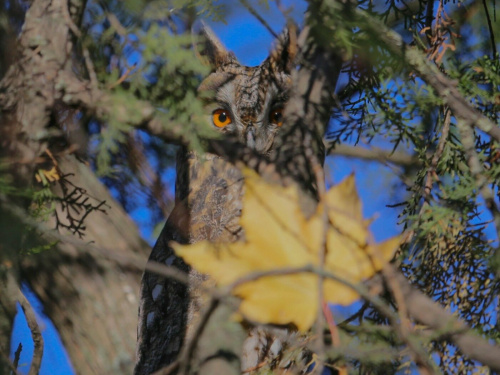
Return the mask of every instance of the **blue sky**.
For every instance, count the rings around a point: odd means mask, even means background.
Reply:
[[[341,157],[329,157],[326,162],[327,183],[338,182],[351,173],[355,173],[357,185],[363,201],[363,209],[365,217],[379,216],[372,226],[374,237],[378,241],[401,232],[397,225],[397,210],[390,208],[385,208],[386,204],[395,203],[391,181],[394,181],[394,175],[391,170],[374,162],[363,162]],[[219,23],[215,24],[209,22],[216,33],[229,50],[233,51],[243,64],[250,65],[257,65],[266,58],[271,48],[274,38],[262,25],[246,12],[236,9],[228,16],[226,25]],[[37,312],[45,343],[43,360],[40,375],[72,374],[73,370],[54,327],[44,314],[40,303],[27,288],[22,287]],[[19,313],[15,321],[11,350],[12,356],[20,341],[23,346],[20,363],[19,371],[24,374],[28,372],[30,359],[33,352],[33,345],[30,333],[23,314]],[[152,229],[148,219],[149,215],[146,210],[140,209],[131,215],[137,223],[144,237],[151,242]],[[278,35],[285,25],[286,20],[283,15],[272,5],[269,11],[263,15]],[[305,10],[305,3],[301,1],[283,1],[284,6],[293,3],[295,7],[293,13],[295,19],[300,23],[301,17]]]

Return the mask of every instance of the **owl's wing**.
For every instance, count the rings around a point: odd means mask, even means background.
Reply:
[[[148,260],[161,263],[187,273],[190,269],[174,252],[168,244],[172,241],[180,243],[192,243],[203,240],[234,241],[241,237],[242,233],[238,221],[241,211],[241,199],[243,179],[239,169],[221,158],[207,153],[201,161],[195,153],[180,150],[177,162],[176,203]],[[197,304],[190,301],[190,290],[186,285],[168,278],[164,278],[146,271],[143,276],[140,295],[138,338],[136,350],[136,365],[134,374],[139,375],[149,374],[175,361],[181,349],[186,333],[186,328],[189,324],[188,317],[197,316],[197,311],[188,311],[197,308]],[[195,290],[191,290],[192,296],[197,294]]]
[[[157,370],[174,362],[178,355],[183,343],[189,303],[189,295],[187,285],[169,278],[164,278],[153,273],[145,271],[141,284],[139,312],[138,335],[136,350],[136,363],[134,374],[139,375],[150,374]],[[169,241],[186,242],[181,233],[182,231],[178,226],[179,221],[182,216],[186,216],[183,208],[183,203],[177,203],[172,213],[166,223],[153,249],[148,262],[157,262],[177,269],[188,274],[188,266],[179,258],[175,255],[173,250],[169,245]]]

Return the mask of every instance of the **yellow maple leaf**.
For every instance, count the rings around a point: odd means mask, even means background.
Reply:
[[[369,222],[362,218],[361,205],[352,176],[330,189],[326,195],[324,204],[320,204],[316,213],[307,219],[300,209],[297,187],[284,188],[267,183],[251,170],[244,170],[245,186],[241,224],[245,231],[245,241],[234,243],[212,243],[205,241],[190,245],[173,244],[176,253],[201,273],[209,274],[219,286],[228,286],[243,278],[258,272],[277,270],[277,274],[263,277],[237,285],[232,292],[242,299],[239,311],[247,319],[263,323],[285,324],[294,323],[300,331],[307,331],[314,322],[320,304],[318,276],[312,273],[279,274],[280,269],[298,268],[310,265],[320,267],[320,255],[323,250],[322,246],[326,243],[325,270],[354,285],[369,277],[382,268],[392,257],[400,242],[399,236],[377,245],[370,243]],[[360,297],[353,289],[343,283],[325,278],[323,286],[324,299],[330,302],[347,305]],[[322,213],[323,207],[327,207],[328,225],[324,222]]]

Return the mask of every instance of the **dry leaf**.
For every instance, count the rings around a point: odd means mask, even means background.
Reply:
[[[351,283],[356,284],[369,277],[382,268],[392,257],[400,242],[399,236],[378,244],[370,244],[369,221],[363,220],[360,201],[351,176],[328,191],[324,204],[320,204],[315,215],[308,219],[304,217],[298,202],[298,191],[296,187],[285,188],[268,184],[251,170],[245,170],[245,189],[241,222],[246,238],[245,242],[216,244],[205,241],[190,245],[173,244],[176,253],[201,273],[209,274],[221,286],[227,286],[242,278],[257,272],[277,270],[285,268],[298,268],[308,265],[319,266],[322,247],[326,235],[326,250],[325,269]],[[294,323],[300,331],[307,331],[314,322],[320,303],[318,299],[318,277],[310,273],[268,276],[239,285],[232,292],[242,298],[240,313],[247,319],[263,323],[285,324]],[[360,297],[353,289],[342,283],[328,279],[324,281],[324,297],[328,302],[345,305],[353,302]],[[321,211],[326,205],[329,222],[326,229]]]
[[[52,182],[60,180],[60,176],[58,171],[57,170],[56,166],[53,166],[50,170],[40,169],[38,170],[38,174],[35,175],[36,180],[40,183],[47,183],[47,181]]]

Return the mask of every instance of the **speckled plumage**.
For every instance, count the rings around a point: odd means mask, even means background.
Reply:
[[[295,49],[294,33],[284,32],[272,54],[258,67],[247,67],[240,65],[232,53],[227,52],[210,30],[204,29],[205,42],[199,48],[200,57],[208,59],[214,68],[212,72],[202,83],[199,90],[213,93],[211,100],[207,102],[207,116],[210,122],[215,109],[222,108],[231,115],[233,123],[219,130],[223,133],[236,136],[241,142],[263,154],[271,151],[274,137],[280,126],[269,120],[270,112],[276,108],[282,108],[287,99],[291,83],[290,76]],[[238,222],[241,210],[241,201],[243,182],[240,170],[218,156],[207,154],[201,159],[195,153],[184,150],[179,151],[177,163],[176,204],[150,256],[150,261],[160,262],[187,272],[188,268],[183,261],[175,256],[168,242],[191,243],[203,240],[232,242],[242,238],[243,232]],[[190,275],[191,284],[189,288],[173,280],[161,278],[151,273],[145,273],[142,280],[139,315],[136,368],[134,374],[139,375],[149,374],[173,362],[178,355],[190,326],[196,318],[202,298],[194,285],[205,278],[191,270]]]

